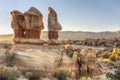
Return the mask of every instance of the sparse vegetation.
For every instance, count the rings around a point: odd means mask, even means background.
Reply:
[[[104,66],[101,68],[105,68],[103,67],[106,66],[110,69],[112,70],[114,68],[120,68],[120,65],[112,64],[113,63],[117,63],[120,57],[120,50],[119,48],[117,53],[114,53],[113,48],[114,44],[113,46],[113,43],[110,43],[110,47],[112,45],[111,49],[108,44],[109,43],[109,40],[107,39],[104,38],[102,39],[93,40],[95,39],[78,40],[69,40],[68,43],[73,44],[78,44],[90,46],[103,46],[104,49],[98,49],[99,51],[101,50],[101,52],[99,53],[97,53],[97,58],[101,58],[99,60],[101,59],[102,62],[103,58],[104,59],[106,63],[104,63],[100,62],[103,63],[100,65]],[[30,80],[39,80],[41,76],[42,77],[43,76],[44,77],[41,72],[34,69],[28,69],[24,71],[23,74],[24,76]],[[53,76],[57,78],[59,80],[70,80],[70,79],[67,74],[68,74],[66,70],[62,69],[58,69],[60,70],[56,70],[53,74]],[[66,53],[68,57],[70,57],[69,59],[73,57],[74,53],[76,54],[76,53],[81,51],[81,50],[84,46],[82,48],[80,47],[79,49],[75,49],[79,47],[78,46],[76,47],[77,46],[73,47],[72,45],[72,48],[65,48]],[[13,57],[12,55],[10,59],[10,55],[7,55],[6,58],[6,63],[11,66],[13,65],[12,58]],[[115,74],[111,74],[111,73],[106,74],[107,77],[111,76],[115,78],[116,77],[112,75],[118,75],[119,73],[119,72],[118,70]],[[11,44],[6,44],[5,43],[4,48],[2,47],[4,46],[0,47],[4,49],[9,49]],[[9,76],[9,78],[11,80],[16,80],[16,75],[12,74],[14,75]],[[8,78],[7,76],[6,78],[6,74],[8,76],[6,73],[4,77],[1,77],[2,80],[6,79],[7,80]],[[93,52],[92,52],[92,48],[91,48],[91,52],[89,53],[95,53]],[[24,60],[20,58],[21,59],[17,60],[20,62],[19,60],[23,60],[24,62]],[[108,62],[109,62],[111,64],[108,64]],[[109,65],[103,65],[106,64],[107,64]],[[114,40],[115,39],[111,40],[114,41]],[[22,49],[21,49],[21,50],[25,51]],[[87,53],[87,52],[88,51],[84,52]],[[107,41],[107,40],[108,40],[108,43]],[[109,61],[107,62],[107,60]],[[100,80],[102,80],[101,78]],[[36,61],[37,63],[37,60]],[[99,64],[99,61],[98,62]],[[107,69],[106,70],[107,72]]]
[[[8,43],[4,43],[3,45],[5,46],[2,46],[6,49],[10,49],[10,48],[12,44]]]
[[[17,80],[17,76],[18,74],[13,68],[5,67],[0,67],[0,80]]]
[[[106,74],[106,77],[111,79],[114,80],[119,80],[120,78],[120,65],[118,65],[120,64],[116,65],[115,69],[116,67],[116,69],[114,73],[110,73],[110,72]]]
[[[28,70],[23,70],[22,73],[24,76],[30,80],[39,80],[41,76],[42,73],[41,72],[34,69],[26,69]]]
[[[6,65],[9,66],[13,66],[14,64],[13,60],[15,55],[15,53],[12,54],[11,55],[7,49],[5,53],[6,57]]]
[[[56,70],[53,74],[53,76],[57,78],[59,80],[66,80],[67,78],[67,72],[66,71],[62,69],[60,69]]]
[[[71,58],[73,57],[74,51],[69,51],[71,52],[67,52],[67,56]]]
[[[103,58],[108,59],[109,58],[111,54],[105,54],[104,53]]]
[[[110,60],[115,62],[116,61],[118,60],[115,55],[111,56],[110,56],[109,60],[110,58]]]
[[[104,47],[120,47],[120,39],[118,38],[107,38],[109,39],[105,38],[95,39],[87,38],[89,39],[81,40],[67,40],[61,41],[62,43],[67,44],[81,45],[85,45],[90,46],[101,47],[99,46]]]

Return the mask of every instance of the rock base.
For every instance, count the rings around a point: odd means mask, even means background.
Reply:
[[[57,45],[61,43],[57,40],[50,39],[52,40],[49,40],[45,43],[52,45]]]
[[[56,69],[59,64],[62,57],[62,54],[63,48],[59,46],[45,45],[39,45],[23,44],[16,44],[16,47],[14,53],[16,54],[14,60],[15,65],[20,68],[25,68],[23,69],[28,68],[34,68],[39,70],[43,70],[44,72],[48,71],[46,72],[52,72]]]
[[[45,41],[40,39],[26,39],[20,38],[16,38],[12,40],[15,42],[13,43],[20,44],[41,44],[41,45],[45,43]]]

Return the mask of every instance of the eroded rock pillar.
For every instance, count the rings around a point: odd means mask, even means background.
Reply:
[[[24,31],[25,31],[22,24],[24,20],[25,20],[23,15],[20,11],[16,10],[12,11],[11,12],[12,19],[11,24],[12,28],[14,32],[14,39],[17,38],[24,38]],[[16,43],[18,42],[13,41]]]
[[[62,27],[58,21],[57,16],[57,12],[56,14],[55,10],[50,7],[48,9],[48,36],[49,40],[55,40],[53,41],[58,40],[58,36],[59,38],[58,33],[61,29],[62,31]]]
[[[24,13],[25,21],[24,23],[25,27],[25,38],[30,38],[33,39],[31,38],[36,39],[40,39],[41,32],[44,28],[43,20],[43,16],[38,9],[37,9],[33,7],[31,7],[28,11]]]

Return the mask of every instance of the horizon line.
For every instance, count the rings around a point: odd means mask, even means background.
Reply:
[[[111,31],[113,30],[109,31],[95,31],[97,32],[93,31],[75,31],[69,30],[65,30],[63,31],[58,31],[61,32],[90,32],[95,33],[108,32],[119,32],[120,30],[115,30]],[[0,33],[0,35],[8,35],[13,34],[15,33]],[[41,31],[44,32],[49,32],[45,30],[46,31]]]

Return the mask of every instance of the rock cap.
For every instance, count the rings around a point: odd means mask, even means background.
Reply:
[[[27,15],[31,15],[38,16],[42,16],[41,12],[36,8],[35,7],[31,7],[31,8],[23,14]]]

